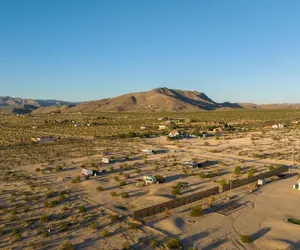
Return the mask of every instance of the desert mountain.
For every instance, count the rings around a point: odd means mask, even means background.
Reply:
[[[69,102],[53,100],[39,100],[27,99],[17,98],[6,96],[0,96],[0,114],[27,114],[32,112],[37,109],[45,107],[50,107],[50,105],[53,109],[57,109],[57,106],[62,106],[64,105],[68,107],[72,106],[73,103]]]
[[[60,112],[79,112],[86,113],[90,112],[125,111],[190,111],[213,110],[223,108],[241,108],[238,104],[230,103],[217,103],[215,102],[204,94],[196,91],[186,91],[164,88],[157,88],[146,92],[131,93],[112,98],[104,99],[80,104],[76,106],[68,108],[63,108]],[[45,112],[45,110],[39,109],[34,112]]]

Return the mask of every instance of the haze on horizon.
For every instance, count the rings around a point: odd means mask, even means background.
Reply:
[[[181,1],[175,0],[157,1],[125,1],[117,0],[111,1],[47,0],[43,1],[33,0],[2,0],[0,4],[0,95],[38,99],[56,99],[73,101],[94,100],[108,97],[112,97],[131,92],[147,91],[157,87],[164,87],[187,90],[196,90],[205,93],[216,101],[264,103],[300,103],[300,48],[300,2],[296,0],[212,1]]]

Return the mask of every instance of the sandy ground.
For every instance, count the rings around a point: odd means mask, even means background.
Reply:
[[[86,198],[99,205],[124,215],[129,215],[135,210],[164,202],[176,198],[171,192],[171,188],[179,181],[187,183],[187,187],[182,191],[181,197],[216,186],[221,178],[229,179],[233,178],[233,171],[236,166],[242,166],[243,170],[240,178],[244,178],[250,167],[254,167],[259,172],[268,170],[268,166],[279,164],[293,164],[293,158],[290,153],[276,158],[252,158],[253,154],[277,151],[288,152],[284,145],[289,142],[287,137],[284,141],[276,142],[268,137],[253,141],[253,137],[262,134],[258,132],[240,136],[231,135],[230,139],[217,140],[212,138],[206,140],[200,139],[184,139],[176,142],[168,141],[165,137],[148,139],[143,139],[139,144],[133,143],[127,151],[119,152],[119,155],[127,155],[131,152],[137,152],[129,160],[103,166],[108,170],[111,166],[115,170],[99,177],[92,177],[88,180],[83,180],[79,183],[71,183],[71,179],[81,174],[81,164],[90,162],[92,158],[85,158],[71,159],[64,161],[67,165],[62,172],[55,172],[43,174],[34,170],[42,164],[24,166],[21,168],[40,177],[46,177],[59,184],[77,191],[82,197]],[[248,205],[227,216],[211,212],[200,218],[194,219],[195,223],[188,223],[191,218],[188,212],[190,207],[172,213],[172,217],[168,219],[155,219],[149,224],[171,236],[179,236],[184,244],[185,248],[196,246],[200,249],[285,249],[289,247],[293,249],[300,249],[299,241],[300,227],[284,222],[287,217],[300,218],[300,192],[292,190],[292,185],[295,181],[295,177],[269,184],[256,192],[246,196],[241,196],[241,190],[233,191],[240,197],[240,201]],[[211,179],[200,179],[197,173],[192,176],[185,177],[183,173],[184,168],[181,162],[190,161],[195,158],[200,162],[209,161],[208,165],[196,171],[214,173],[218,168],[221,172],[221,176],[217,176]],[[164,176],[167,182],[161,184],[157,184],[139,187],[134,183],[145,175],[155,175],[157,174]],[[165,149],[166,153],[160,153],[146,158],[141,154],[140,149]],[[245,245],[240,243],[239,234],[249,234],[254,240],[253,244]],[[112,196],[111,192],[121,193],[126,192],[130,195],[126,200],[120,196]],[[119,186],[120,182],[125,180],[131,183],[123,187]],[[97,192],[96,187],[100,185],[104,188],[104,192]],[[120,169],[127,164],[133,169]],[[122,173],[130,174],[130,178],[126,179]],[[118,209],[119,205],[125,208],[125,210]],[[204,145],[205,141],[210,145]],[[143,172],[137,173],[138,169]]]
[[[268,184],[251,194],[243,195],[239,197],[239,202],[247,205],[226,216],[212,212],[197,218],[189,216],[188,209],[174,213],[169,219],[163,219],[153,222],[153,226],[180,237],[184,243],[186,249],[189,247],[196,246],[200,249],[268,249],[272,250],[281,249],[300,249],[300,243],[299,239],[300,231],[300,226],[294,225],[285,221],[288,218],[300,218],[300,192],[292,189],[292,185],[295,181],[295,177]],[[241,234],[250,235],[254,242],[248,245],[240,243],[239,236]],[[242,190],[231,191],[230,195],[238,194]],[[196,223],[189,223],[192,219]]]

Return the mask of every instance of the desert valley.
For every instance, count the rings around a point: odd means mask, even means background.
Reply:
[[[271,107],[215,102],[204,94],[194,91],[183,91],[161,88],[147,92],[134,93],[111,99],[82,103],[53,103],[40,105],[36,102],[18,101],[3,104],[0,119],[0,162],[1,172],[0,195],[0,249],[7,249],[233,249],[299,249],[300,211],[300,176],[299,172],[300,154],[300,112],[296,105]]]

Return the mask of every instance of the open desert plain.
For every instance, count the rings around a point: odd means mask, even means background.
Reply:
[[[243,110],[239,109],[180,113],[172,112],[145,113],[141,112],[114,113],[59,113],[0,116],[0,162],[1,172],[0,195],[0,249],[7,249],[275,249],[300,249],[300,190],[296,188],[299,177],[300,148],[298,144],[300,138],[299,111],[295,109],[263,110]]]

